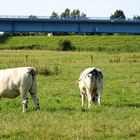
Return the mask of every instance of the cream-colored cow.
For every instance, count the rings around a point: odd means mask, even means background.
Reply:
[[[86,69],[82,72],[81,73],[79,78],[78,83],[80,89],[80,93],[82,97],[82,107],[84,110],[84,106],[85,96],[87,96],[88,100],[88,108],[90,108],[91,102],[97,101],[100,106],[101,104],[101,99],[103,84],[103,75],[100,69],[98,68],[92,67],[94,68],[88,68]]]
[[[23,109],[23,112],[27,112],[28,110],[28,93],[29,91],[31,95],[33,100],[36,107],[37,108],[39,108],[39,101],[37,95],[37,87],[36,72],[35,68],[31,67],[21,67],[17,68],[12,68],[0,70],[0,98],[14,98],[20,95],[21,97]]]

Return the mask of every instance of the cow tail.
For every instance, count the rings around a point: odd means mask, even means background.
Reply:
[[[98,78],[98,71],[95,69],[93,69],[90,73],[92,74],[96,81]]]
[[[33,81],[35,79],[36,71],[34,68],[29,68],[29,72],[28,72],[31,76],[32,74]]]
[[[90,73],[94,76],[95,80],[99,82],[103,79],[103,75],[101,71],[99,71],[95,68],[96,69],[93,69]]]

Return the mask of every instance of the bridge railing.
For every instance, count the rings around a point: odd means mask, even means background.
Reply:
[[[36,16],[34,15],[26,16],[10,15],[0,15],[0,19],[20,19],[18,20],[22,19],[26,19],[37,20],[51,20],[49,19],[54,20],[67,20],[65,21],[70,20],[79,21],[84,20],[89,21],[87,20],[91,21],[90,20],[92,21],[93,20],[106,21],[117,22],[121,21],[120,22],[126,21],[131,22],[140,22],[140,19],[126,18],[117,18],[101,17],[78,17],[74,18],[70,17],[69,18],[59,17],[43,16]]]

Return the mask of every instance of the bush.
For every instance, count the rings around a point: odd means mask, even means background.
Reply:
[[[75,50],[75,48],[72,44],[71,41],[67,40],[59,40],[58,43],[59,48],[58,49],[62,51],[64,51]]]

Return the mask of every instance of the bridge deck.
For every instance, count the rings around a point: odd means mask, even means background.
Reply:
[[[90,17],[82,18],[58,18],[43,16],[0,16],[0,31],[15,32],[60,32],[90,32],[109,33],[140,33],[140,19],[136,19],[128,18],[125,19],[121,18],[88,18]]]

